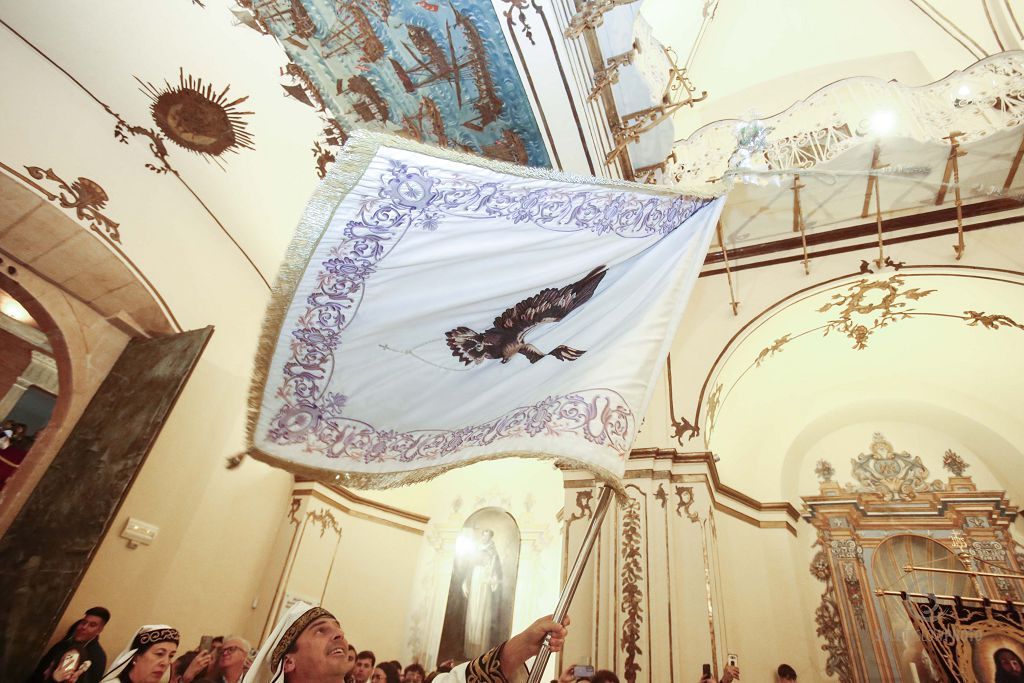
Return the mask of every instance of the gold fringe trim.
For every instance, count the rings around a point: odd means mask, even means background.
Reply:
[[[340,473],[335,470],[306,466],[265,453],[255,446],[254,437],[273,356],[284,320],[312,256],[339,206],[359,182],[381,147],[395,148],[522,178],[588,185],[657,196],[690,196],[711,199],[722,195],[697,191],[683,192],[673,189],[629,182],[589,177],[545,169],[531,168],[422,144],[390,134],[356,130],[338,154],[335,162],[308,202],[277,274],[262,325],[249,392],[246,426],[246,453],[255,459],[312,479],[364,489],[385,489],[425,481],[449,470],[487,460],[509,457],[525,457],[551,460],[571,467],[589,471],[612,487],[622,500],[626,495],[617,477],[607,470],[577,459],[519,451],[512,451],[399,473]],[[232,469],[240,465],[245,453],[229,458],[228,468]]]

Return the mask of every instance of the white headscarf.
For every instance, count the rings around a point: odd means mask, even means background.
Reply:
[[[119,681],[118,676],[123,672],[140,648],[159,642],[180,642],[180,633],[172,627],[167,625],[144,625],[135,633],[126,648],[114,659],[112,664],[99,683],[115,683]]]
[[[283,656],[305,629],[315,620],[324,617],[335,618],[329,612],[321,607],[298,601],[291,606],[278,622],[259,650],[250,668],[240,683],[281,683],[283,679]]]

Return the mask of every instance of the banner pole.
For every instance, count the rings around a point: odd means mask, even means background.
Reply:
[[[605,485],[591,519],[590,524],[576,559],[570,571],[559,598],[553,617],[554,621],[561,623],[567,613],[594,545],[599,534],[602,522],[613,497],[613,491],[609,486]],[[542,679],[551,652],[546,639],[531,667],[528,683],[541,683]]]

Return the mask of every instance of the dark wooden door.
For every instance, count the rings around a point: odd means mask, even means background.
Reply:
[[[131,339],[0,543],[0,681],[21,683],[34,667],[130,487],[214,330],[207,328],[158,338]]]

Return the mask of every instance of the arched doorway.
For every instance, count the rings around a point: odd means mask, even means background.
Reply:
[[[8,292],[0,289],[0,491],[25,462],[36,440],[49,421],[55,409],[59,390],[57,366],[53,353],[53,346],[29,312]]]

